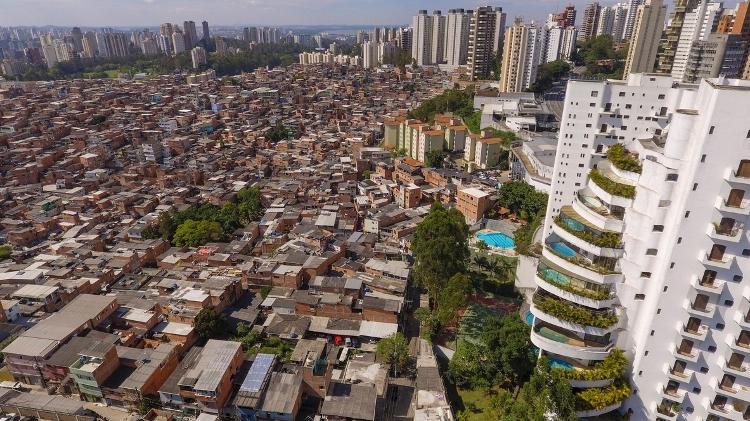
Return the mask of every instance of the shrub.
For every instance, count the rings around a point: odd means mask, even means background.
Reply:
[[[582,389],[576,393],[576,409],[580,411],[598,409],[602,409],[614,404],[621,402],[628,398],[631,394],[631,390],[626,380],[621,379],[609,386],[604,388],[594,388]]]
[[[623,351],[619,349],[614,349],[605,359],[597,363],[591,368],[583,370],[568,370],[553,368],[554,371],[564,378],[573,380],[588,381],[593,381],[620,378],[623,374],[627,363],[627,359]]]
[[[634,198],[635,194],[635,187],[613,181],[603,175],[597,170],[592,170],[589,175],[589,178],[602,189],[607,192],[614,195],[627,198]]]
[[[622,170],[640,174],[642,170],[642,167],[639,161],[630,153],[626,150],[622,144],[615,144],[608,149],[607,154],[607,159],[617,168]]]
[[[601,328],[607,328],[617,323],[618,319],[617,315],[611,312],[603,312],[590,310],[584,307],[575,305],[566,301],[549,297],[536,295],[533,300],[534,303],[541,311],[559,319],[565,320],[576,324]]]
[[[558,283],[551,279],[548,279],[544,272],[538,270],[537,274],[541,279],[561,290],[575,294],[582,297],[594,300],[605,300],[611,298],[611,293],[606,290],[592,290],[580,288],[567,284]]]

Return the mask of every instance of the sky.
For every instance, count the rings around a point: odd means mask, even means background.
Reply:
[[[441,10],[445,13],[451,8],[474,8],[481,5],[501,5],[511,19],[518,16],[527,19],[545,20],[547,14],[562,8],[569,3],[576,5],[580,16],[584,6],[592,0],[506,0],[499,2],[468,0],[0,0],[0,26],[53,25],[68,26],[153,26],[165,22],[200,21],[205,20],[214,25],[247,25],[270,26],[297,25],[392,25],[407,24],[418,9]],[[726,6],[735,6],[736,0],[724,1]],[[603,5],[613,4],[617,1],[599,1]]]
[[[544,20],[548,13],[559,10],[571,2],[579,11],[579,20],[584,6],[592,0],[505,0],[501,2],[492,2],[472,0],[0,0],[0,26],[52,25],[69,26],[154,26],[164,22],[200,21],[205,20],[214,25],[246,25],[269,26],[298,25],[394,25],[407,24],[418,9],[441,10],[446,13],[448,9],[461,8],[469,9],[484,5],[502,6],[510,19],[519,16],[528,19]],[[737,0],[724,1],[725,6],[733,7]],[[613,4],[617,1],[599,1],[603,5]]]

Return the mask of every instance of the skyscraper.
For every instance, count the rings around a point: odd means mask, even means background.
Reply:
[[[646,3],[639,6],[635,18],[634,27],[624,71],[625,78],[632,73],[637,73],[652,72],[654,68],[658,47],[666,13],[666,5],[664,5],[663,0],[646,0]]]
[[[494,63],[500,59],[499,55],[503,48],[506,15],[500,7],[483,6],[476,9],[472,16],[469,40],[469,49],[467,63],[470,69],[472,79],[489,76],[491,72],[497,70],[492,68]]]
[[[746,46],[746,42],[737,35],[713,33],[702,39],[693,41],[683,70],[681,80],[686,83],[697,83],[704,78],[714,78],[720,75],[725,77],[738,78],[742,73],[742,61]]]
[[[576,16],[576,11],[575,6],[571,5],[567,5],[565,9],[558,13],[550,15],[549,23],[553,23],[562,28],[573,27],[575,26]]]
[[[630,40],[634,29],[637,12],[639,5],[643,4],[643,0],[626,0],[626,6],[627,14],[625,19],[623,35],[623,40]]]
[[[744,319],[748,313],[747,286],[742,280],[746,265],[748,200],[743,196],[750,186],[750,156],[745,152],[750,132],[738,103],[750,103],[750,82],[724,79],[704,80],[697,86],[675,86],[670,76],[632,74],[626,82],[571,81],[568,85],[543,236],[543,245],[535,279],[538,287],[533,299],[531,341],[551,359],[567,361],[582,370],[597,370],[601,361],[614,362],[625,356],[628,379],[618,382],[616,373],[570,377],[578,392],[613,383],[622,394],[597,407],[579,409],[578,417],[589,417],[617,409],[624,398],[623,410],[634,420],[715,419],[742,419],[749,397],[741,392],[750,384],[744,372],[750,343],[750,325]],[[623,126],[609,117],[616,110],[639,124]]]
[[[432,18],[432,24],[431,63],[436,64],[443,63],[445,60],[445,54],[447,37],[446,36],[446,17],[442,15],[440,10],[434,10]]]
[[[527,59],[527,51],[529,48],[529,28],[521,19],[516,19],[512,25],[506,30],[504,37],[504,45],[502,57],[500,86],[499,87],[500,92],[521,92],[524,88],[524,76],[526,71]]]
[[[428,15],[427,10],[420,10],[417,15],[413,17],[412,24],[412,57],[419,66],[432,64],[432,34],[433,25],[432,16]]]
[[[183,33],[185,45],[185,49],[188,50],[192,49],[198,41],[196,26],[194,21],[184,21],[183,26]]]
[[[448,65],[457,66],[466,64],[468,53],[469,38],[471,25],[471,18],[473,13],[471,10],[467,11],[463,9],[451,9],[448,13],[446,23],[446,61]]]
[[[547,29],[546,40],[546,49],[544,53],[544,62],[548,63],[558,60],[569,60],[576,47],[576,36],[577,32],[575,27],[571,27],[563,28],[559,26],[555,26]]]
[[[202,37],[201,39],[205,41],[208,41],[210,37],[209,28],[208,22],[204,20],[202,23]]]
[[[377,67],[378,63],[378,42],[374,41],[364,41],[362,47],[363,67],[368,68],[373,68]]]
[[[670,71],[673,77],[678,80],[682,80],[684,75],[685,69],[693,44],[697,41],[706,41],[715,27],[722,8],[721,3],[701,1],[691,10],[684,14],[682,26],[677,43],[674,49],[674,56],[671,58],[672,64]],[[723,48],[723,43],[716,39],[709,45],[716,45]],[[666,58],[663,64],[667,65],[670,59]],[[721,62],[721,56],[717,61]],[[658,71],[664,71],[660,67]]]
[[[182,33],[178,31],[173,32],[171,37],[172,41],[173,53],[176,55],[186,51],[186,47],[184,37]]]
[[[594,2],[587,5],[584,11],[578,34],[578,41],[587,41],[593,38],[597,35],[597,31],[601,7],[598,2]]]
[[[661,41],[660,50],[657,60],[656,72],[670,74],[671,72],[673,63],[686,15],[695,9],[699,5],[699,0],[676,0],[674,10],[671,15],[664,36]]]

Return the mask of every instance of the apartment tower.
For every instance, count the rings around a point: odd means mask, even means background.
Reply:
[[[469,40],[469,49],[467,63],[470,68],[472,79],[487,77],[497,69],[492,69],[492,65],[498,57],[503,47],[505,28],[506,15],[500,7],[483,6],[476,9],[473,14],[471,21],[471,26]]]
[[[465,65],[467,61],[470,30],[473,11],[461,9],[450,9],[446,18],[446,63],[453,66]]]
[[[600,17],[601,7],[598,2],[594,2],[587,5],[584,11],[578,34],[578,40],[582,42],[587,41],[595,37],[597,33],[597,29]]]
[[[653,71],[663,27],[666,11],[666,6],[662,0],[646,0],[646,2],[638,7],[635,18],[633,31],[624,71],[624,78],[627,78],[630,73],[640,73]]]
[[[413,17],[412,24],[412,57],[416,62],[420,66],[432,64],[432,43],[433,21],[432,16],[428,15],[427,10],[420,10],[417,15]]]
[[[750,123],[741,104],[750,103],[750,82],[733,79],[702,79],[698,85],[674,85],[670,75],[632,74],[624,81],[570,81],[567,90],[536,278],[537,288],[533,299],[531,340],[571,384],[579,398],[578,417],[594,417],[618,409],[634,420],[743,420],[750,415],[750,290],[742,278],[750,267],[750,237],[744,224],[750,214],[750,202],[744,193],[750,189]]]

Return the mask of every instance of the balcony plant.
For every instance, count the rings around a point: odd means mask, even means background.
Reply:
[[[570,380],[591,381],[603,380],[620,378],[623,374],[627,363],[627,359],[623,351],[619,349],[614,349],[605,359],[597,363],[592,368],[581,370],[575,370],[553,369],[562,377]]]
[[[679,405],[675,402],[668,402],[662,401],[657,407],[657,412],[671,417],[679,412]]]
[[[636,157],[624,148],[623,144],[615,144],[608,149],[607,154],[607,159],[617,168],[622,170],[640,174],[642,170],[642,166]]]
[[[556,318],[580,325],[589,326],[600,328],[607,328],[617,323],[618,319],[617,315],[609,311],[595,311],[571,303],[567,301],[546,296],[536,295],[533,300],[534,303],[539,310]]]
[[[627,380],[619,379],[610,386],[602,388],[589,388],[580,390],[576,394],[576,410],[581,411],[602,409],[621,402],[630,397],[631,390]]]
[[[537,273],[541,279],[553,286],[567,292],[586,298],[594,300],[606,300],[611,297],[611,293],[606,290],[591,290],[572,286],[569,284],[564,284],[556,282],[552,279],[543,271],[539,270]]]
[[[621,234],[614,232],[602,232],[597,235],[586,229],[580,230],[574,229],[566,223],[561,213],[554,220],[555,223],[566,231],[587,242],[596,246],[606,248],[621,248],[622,237]]]
[[[605,191],[613,195],[632,199],[635,195],[635,187],[613,181],[599,172],[598,170],[594,169],[589,174],[590,179],[597,185]]]

